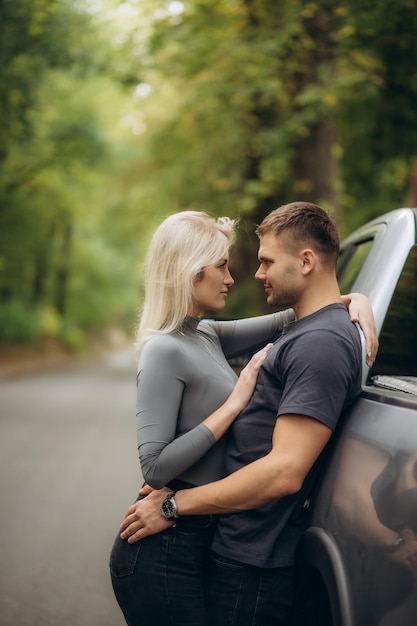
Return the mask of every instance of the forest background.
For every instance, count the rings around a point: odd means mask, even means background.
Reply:
[[[118,327],[133,335],[142,296],[141,264],[153,229],[167,214],[186,209],[204,210],[215,216],[240,217],[239,242],[232,259],[232,271],[237,280],[223,315],[232,318],[265,312],[264,296],[254,282],[257,242],[253,229],[272,208],[293,200],[311,200],[333,211],[343,236],[371,218],[401,206],[417,206],[417,0],[340,1],[336,0],[189,0],[165,2],[153,0],[0,0],[0,349],[23,343],[40,349],[50,341],[75,351],[85,349],[90,337]]]

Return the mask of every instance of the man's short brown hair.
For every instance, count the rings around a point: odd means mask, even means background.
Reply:
[[[328,212],[313,203],[305,202],[294,202],[279,207],[275,209],[265,217],[261,224],[257,227],[256,232],[260,238],[267,233],[272,232],[277,236],[285,233],[287,246],[293,253],[306,246],[311,247],[322,259],[327,264],[336,264],[338,258],[340,241],[337,227],[335,222]]]

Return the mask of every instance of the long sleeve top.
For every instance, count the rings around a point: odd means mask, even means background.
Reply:
[[[212,432],[201,422],[224,403],[233,389],[238,377],[226,360],[259,349],[279,336],[285,324],[294,319],[293,310],[235,321],[211,321],[187,318],[180,330],[167,334],[157,334],[147,341],[140,354],[137,379],[137,442],[142,473],[146,482],[155,488],[160,488],[176,478],[198,485],[217,480],[224,475],[223,467],[225,435],[217,443]]]

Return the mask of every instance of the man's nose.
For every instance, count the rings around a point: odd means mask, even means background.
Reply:
[[[262,270],[262,266],[259,266],[259,267],[255,274],[255,279],[262,281],[265,281],[266,279],[266,275],[264,271]]]

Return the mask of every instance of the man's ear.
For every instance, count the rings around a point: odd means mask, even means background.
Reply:
[[[314,251],[310,249],[303,249],[300,253],[302,268],[302,272],[305,276],[309,274],[314,268],[317,260]]]

